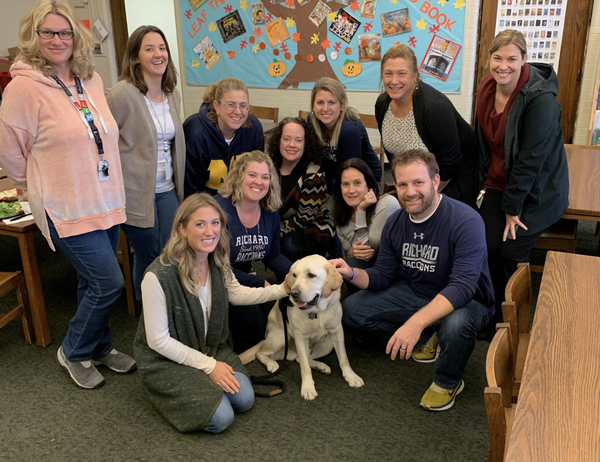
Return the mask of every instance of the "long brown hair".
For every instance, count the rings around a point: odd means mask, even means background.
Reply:
[[[192,215],[198,208],[208,206],[213,208],[218,213],[221,225],[219,240],[215,249],[212,253],[213,259],[221,270],[225,281],[233,275],[230,264],[230,239],[227,230],[227,216],[213,197],[206,193],[197,193],[189,196],[182,202],[177,211],[173,223],[171,235],[160,257],[160,263],[166,266],[173,264],[177,266],[181,282],[190,293],[195,294],[199,284],[195,270],[196,266],[195,253],[188,244],[187,240],[180,228],[186,228]]]
[[[162,77],[162,81],[161,85],[162,91],[166,94],[172,93],[177,83],[177,73],[171,55],[170,49],[166,38],[162,30],[155,26],[148,25],[138,27],[131,35],[127,42],[125,53],[122,63],[122,69],[118,80],[125,80],[135,85],[144,95],[148,92],[148,88],[144,78],[142,69],[138,59],[143,39],[147,34],[153,32],[159,34],[162,38],[165,44],[168,56],[168,62],[166,70]]]

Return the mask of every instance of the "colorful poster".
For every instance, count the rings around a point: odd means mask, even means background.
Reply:
[[[361,0],[178,0],[186,81],[190,85],[209,85],[224,77],[233,76],[240,78],[250,87],[311,89],[318,78],[330,75],[340,80],[348,90],[379,90],[381,59],[388,48],[396,43],[404,44],[415,50],[422,80],[443,92],[460,92],[463,55],[461,48],[463,44],[466,0],[448,2]],[[536,52],[550,58],[559,48],[555,38],[540,29],[538,33]],[[547,20],[559,21],[564,13],[566,0],[544,1],[540,6],[542,18],[547,8]],[[536,2],[536,19],[539,0],[498,0],[506,11],[510,5]],[[447,44],[447,51],[441,51],[442,41]],[[515,18],[524,22],[525,15]]]

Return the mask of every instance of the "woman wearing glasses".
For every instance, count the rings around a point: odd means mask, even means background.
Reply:
[[[199,112],[187,118],[183,125],[185,134],[187,151],[185,181],[185,196],[204,191],[214,195],[224,180],[233,159],[241,153],[264,149],[264,138],[262,125],[256,117],[249,113],[250,108],[248,90],[243,82],[234,78],[225,78],[210,86],[205,92]]]
[[[6,89],[0,112],[0,164],[12,181],[27,195],[36,223],[52,248],[57,247],[67,255],[78,272],[79,279],[77,311],[70,322],[66,336],[58,350],[58,360],[78,386],[87,389],[99,388],[105,380],[95,366],[101,365],[123,374],[136,369],[135,360],[113,348],[113,334],[109,322],[109,315],[123,287],[123,277],[116,258],[120,224],[125,221],[125,196],[118,147],[118,128],[107,104],[101,78],[95,73],[92,58],[93,41],[90,33],[75,16],[70,6],[64,1],[40,0],[20,23],[20,54],[11,69],[12,80]]]
[[[176,88],[177,76],[164,33],[156,26],[140,26],[130,37],[127,44],[119,83],[107,93],[108,104],[119,127],[119,145],[125,186],[127,221],[122,227],[134,250],[134,280],[136,299],[141,302],[141,282],[146,269],[160,253],[169,238],[173,221],[179,202],[183,200],[183,185],[185,165],[185,143],[182,124],[179,114],[181,98]]]

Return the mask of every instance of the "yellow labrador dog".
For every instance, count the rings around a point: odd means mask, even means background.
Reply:
[[[313,400],[317,394],[312,376],[311,367],[327,375],[331,372],[330,367],[314,359],[328,355],[334,347],[344,377],[351,387],[359,388],[364,386],[363,380],[352,370],[346,354],[342,324],[342,307],[340,301],[340,288],[342,284],[342,278],[332,265],[321,255],[311,255],[295,262],[286,277],[286,283],[291,289],[290,297],[292,304],[288,309],[288,328],[289,348],[287,360],[296,359],[300,365],[302,378],[301,395],[305,400]],[[275,360],[283,359],[285,344],[283,320],[277,303],[269,314],[265,340],[240,355],[242,361],[245,365],[256,358],[267,367],[270,372],[274,372],[280,367]]]

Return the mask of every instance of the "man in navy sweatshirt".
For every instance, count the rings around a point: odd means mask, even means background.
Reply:
[[[389,339],[386,349],[392,360],[412,358],[419,362],[436,362],[433,382],[421,399],[421,406],[431,411],[443,411],[452,407],[456,397],[464,388],[463,376],[466,365],[475,345],[477,332],[489,322],[494,312],[493,290],[488,267],[484,225],[478,213],[468,206],[437,192],[440,182],[439,169],[434,156],[426,151],[415,149],[395,157],[392,163],[392,174],[402,209],[390,216],[383,230],[377,260],[374,266],[366,270],[351,267],[342,259],[331,260],[344,279],[362,290],[344,299],[344,322],[355,329],[371,332]]]

